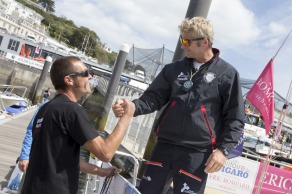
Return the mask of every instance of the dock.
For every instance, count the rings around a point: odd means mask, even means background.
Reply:
[[[8,183],[13,170],[16,165],[16,160],[19,155],[21,150],[22,144],[26,131],[26,129],[37,107],[29,109],[25,112],[0,120],[0,194],[4,194],[3,189]]]

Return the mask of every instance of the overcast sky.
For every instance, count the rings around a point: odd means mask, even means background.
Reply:
[[[57,16],[64,16],[68,19],[72,20],[78,26],[83,26],[95,31],[100,38],[102,42],[116,52],[118,52],[121,45],[125,43],[130,45],[134,44],[136,47],[149,49],[160,48],[164,45],[169,50],[175,51],[176,46],[179,34],[178,25],[184,18],[189,5],[190,0],[77,0],[55,0],[55,8]],[[256,80],[270,59],[274,56],[284,40],[289,33],[292,27],[292,0],[212,0],[211,6],[207,18],[213,21],[215,32],[214,47],[218,48],[221,52],[220,56],[237,68],[242,78],[252,79]],[[274,85],[276,91],[286,98],[292,77],[292,63],[290,59],[292,54],[292,34],[275,59],[274,64]]]

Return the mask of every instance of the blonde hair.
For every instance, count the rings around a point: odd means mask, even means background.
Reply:
[[[194,36],[194,38],[202,38],[200,37],[207,38],[209,41],[209,47],[211,48],[213,44],[214,31],[213,30],[213,25],[211,21],[206,19],[202,17],[194,17],[190,19],[188,18],[184,19],[178,27],[180,31],[181,34],[186,33],[192,33]]]

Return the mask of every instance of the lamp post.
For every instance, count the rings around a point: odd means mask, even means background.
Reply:
[[[152,60],[150,73],[149,76],[149,77],[152,83],[152,77],[154,77],[154,75],[152,75],[152,73],[154,69],[154,67],[157,62],[156,58],[155,60]],[[154,72],[154,74],[155,74],[155,73]]]

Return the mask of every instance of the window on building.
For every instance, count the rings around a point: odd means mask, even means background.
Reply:
[[[3,36],[0,36],[0,47],[3,39]]]
[[[9,40],[8,49],[15,51],[17,51],[19,46],[20,42],[12,39]]]

